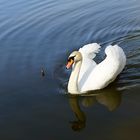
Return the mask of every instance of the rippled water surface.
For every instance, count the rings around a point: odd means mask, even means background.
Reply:
[[[114,0],[109,1],[103,0],[28,0],[0,0],[0,140],[59,140],[78,140],[91,140],[95,139],[102,140],[125,140],[140,139],[139,131],[140,129],[140,0],[120,0],[122,1]],[[106,89],[102,90],[94,96],[72,97],[67,94],[66,86],[69,78],[70,72],[65,69],[65,65],[68,55],[73,51],[86,44],[92,42],[96,42],[102,45],[101,50],[96,59],[97,63],[101,61],[105,58],[104,50],[107,45],[117,43],[123,48],[127,58],[127,64],[125,69],[114,83]],[[45,77],[41,77],[41,68],[45,69]]]

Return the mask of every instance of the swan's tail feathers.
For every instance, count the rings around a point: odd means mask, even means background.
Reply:
[[[126,64],[126,56],[122,48],[117,45],[110,45],[106,47],[105,52],[108,58],[110,59],[111,58],[113,60],[115,60],[115,62],[118,62],[120,66],[120,69],[123,69]]]
[[[78,50],[83,54],[81,55],[85,55],[91,59],[92,59],[96,56],[96,52],[97,54],[100,50],[101,46],[99,44],[95,43],[91,43],[91,44],[84,45],[83,47]]]
[[[122,48],[117,45],[110,45],[106,47],[105,52],[107,56],[116,57],[114,58],[126,57],[124,52]]]

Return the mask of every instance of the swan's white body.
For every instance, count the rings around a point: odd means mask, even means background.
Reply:
[[[82,57],[81,61],[78,62],[74,64],[71,75],[69,80],[68,87],[68,91],[73,94],[81,93],[85,93],[86,91],[95,90],[101,89],[106,87],[108,85],[113,81],[115,80],[118,75],[123,69],[125,67],[126,61],[126,57],[122,49],[117,45],[112,46],[112,45],[107,46],[105,50],[106,56],[106,57],[101,63],[97,64],[96,63],[93,59],[99,51],[100,47],[101,46],[96,43],[92,43],[92,44],[85,45],[85,46],[79,49],[80,54],[81,52]]]

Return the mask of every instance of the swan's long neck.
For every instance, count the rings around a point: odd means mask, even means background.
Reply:
[[[72,70],[68,85],[68,90],[70,93],[77,94],[80,92],[78,88],[78,80],[81,67],[82,61],[83,60],[79,61],[76,63],[75,64]]]

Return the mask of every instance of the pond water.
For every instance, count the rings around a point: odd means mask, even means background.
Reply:
[[[101,0],[58,0],[60,1],[52,0],[0,0],[0,140],[59,140],[57,139],[65,140],[78,140],[91,140],[95,139],[102,140],[125,140],[140,139],[139,131],[140,129],[140,43],[140,0],[120,0],[122,1],[114,0],[109,1]],[[69,78],[70,72],[65,69],[65,66],[68,55],[74,50],[76,50],[86,44],[94,42],[100,43],[102,47],[100,52],[97,56],[96,61],[100,63],[105,57],[104,49],[108,44],[119,44],[123,49],[127,57],[127,63],[125,69],[113,84],[106,89],[102,90],[94,96],[91,95],[82,97],[79,96],[73,97],[67,94],[67,83]],[[42,67],[46,73],[44,77],[40,76]]]

